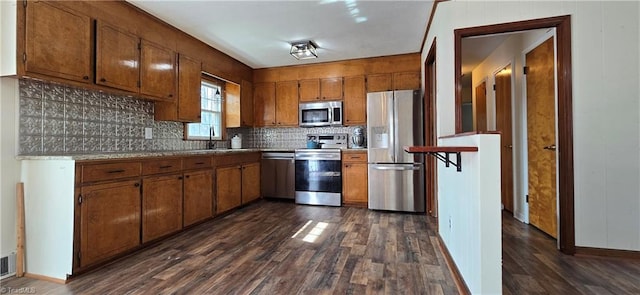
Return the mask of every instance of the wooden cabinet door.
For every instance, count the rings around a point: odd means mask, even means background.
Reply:
[[[367,168],[367,163],[343,163],[342,171],[343,183],[343,203],[360,204],[367,204],[368,200],[368,191]]]
[[[163,100],[175,101],[176,93],[176,70],[175,63],[176,57],[174,51],[163,47],[154,43],[141,39],[140,77],[140,93],[146,95]]]
[[[372,74],[366,76],[366,82],[367,92],[371,92],[392,91],[392,78],[391,74]]]
[[[284,81],[282,82],[276,82],[276,118],[278,126],[298,126],[298,81]]]
[[[344,77],[344,121],[345,125],[362,125],[366,124],[366,101],[365,80],[364,76]]]
[[[254,101],[254,113],[255,125],[259,127],[276,125],[276,99],[275,82],[267,82],[263,83],[255,83],[253,93]]]
[[[206,219],[212,216],[213,179],[213,170],[204,170],[202,171],[190,172],[184,174],[184,202],[183,221],[184,227]]]
[[[253,108],[254,104],[253,91],[253,84],[248,81],[242,80],[241,83],[240,106],[240,111],[241,127],[253,127],[254,123],[254,117]]]
[[[393,90],[411,90],[420,89],[420,72],[402,72],[398,73],[393,73]]]
[[[319,79],[308,79],[304,80],[299,80],[299,102],[307,102],[316,101],[320,99],[320,83]]]
[[[197,60],[181,54],[178,61],[178,102],[177,100],[178,110],[177,115],[179,121],[186,122],[201,122],[201,77],[202,69],[201,62]]]
[[[139,89],[138,85],[139,81],[139,45],[140,39],[136,36],[123,31],[116,27],[101,21],[97,21],[96,36],[96,84],[107,86],[137,93]]]
[[[325,78],[320,80],[320,96],[322,100],[343,100],[343,81],[342,77],[337,77],[335,78]]]
[[[80,247],[79,264],[81,268],[100,262],[140,245],[140,233],[141,207],[140,184],[137,180],[87,186],[81,188],[80,217]]]
[[[183,215],[183,183],[181,175],[170,175],[168,176],[148,177],[143,179],[142,214],[142,242],[145,243],[180,230],[182,227]]]
[[[217,206],[216,213],[221,213],[237,207],[242,204],[241,195],[241,167],[237,166],[232,166],[230,167],[216,168],[216,188]]]
[[[260,171],[260,163],[253,163],[249,164],[242,165],[242,203],[244,204],[260,198]]]
[[[55,2],[37,2],[29,0],[26,4],[25,53],[25,71],[86,83],[91,83],[93,79],[92,56],[93,47],[91,35],[92,25],[89,17],[68,9],[59,7]]]

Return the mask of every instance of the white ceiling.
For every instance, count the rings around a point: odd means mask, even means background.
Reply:
[[[134,5],[255,69],[282,66],[333,61],[419,52],[433,4],[433,0],[395,1],[352,0],[280,1],[271,0],[255,1],[208,1],[126,0]],[[295,41],[312,40],[318,45],[318,58],[310,60],[297,60],[289,54],[290,44]]]

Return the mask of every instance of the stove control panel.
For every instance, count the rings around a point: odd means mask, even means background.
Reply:
[[[307,141],[314,141],[319,143],[321,148],[344,148],[344,149],[348,148],[348,139],[349,137],[347,133],[339,133],[335,134],[307,134]]]

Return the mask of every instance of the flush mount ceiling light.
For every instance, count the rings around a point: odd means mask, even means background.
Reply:
[[[304,59],[318,58],[317,57],[316,46],[310,41],[306,41],[304,42],[300,42],[294,43],[291,45],[290,54],[299,60]]]

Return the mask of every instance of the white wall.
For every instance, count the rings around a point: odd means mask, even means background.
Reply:
[[[462,171],[458,172],[454,166],[447,167],[439,161],[438,172],[439,201],[438,205],[439,219],[439,233],[470,290],[474,294],[502,294],[501,245],[500,166],[494,164],[500,161],[500,136],[495,134],[484,134],[440,139],[439,146],[473,146],[478,147],[478,152],[462,152]]]
[[[16,64],[17,60],[16,55],[16,46],[17,38],[16,40],[17,28],[16,24],[17,14],[17,7],[18,1],[0,1],[0,76],[15,75],[16,73]]]
[[[16,250],[16,225],[15,221],[16,195],[16,183],[20,181],[20,163],[14,159],[17,154],[17,125],[18,93],[18,81],[13,78],[0,78],[0,205],[0,220],[1,224],[0,229],[0,258],[8,255]]]
[[[473,1],[448,1],[439,3],[422,55],[424,61],[433,40],[437,36],[437,98],[439,135],[453,134],[455,129],[454,108],[454,29],[564,15],[571,15],[573,99],[575,215],[577,246],[640,251],[640,107],[639,68],[640,37],[639,31],[640,2],[580,1],[525,1],[503,2]],[[439,195],[439,202],[449,202]]]

